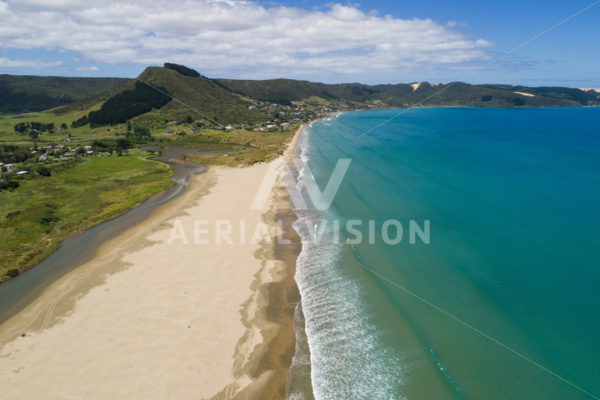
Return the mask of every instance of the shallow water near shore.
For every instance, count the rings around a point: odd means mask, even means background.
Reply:
[[[295,276],[301,293],[311,364],[311,379],[316,399],[459,399],[552,398],[585,399],[600,396],[600,311],[598,261],[600,257],[600,240],[596,232],[600,219],[597,207],[600,202],[600,108],[554,109],[504,109],[436,108],[354,112],[314,123],[302,143],[301,161],[310,168],[300,172],[300,184],[311,172],[322,191],[340,158],[352,159],[330,210],[299,210],[296,228],[304,242]],[[329,220],[328,236],[336,220],[342,225],[352,219],[375,222],[378,230],[389,219],[398,219],[405,230],[402,242],[389,246],[377,234],[372,244],[365,240],[355,245],[329,240],[316,240],[310,227]],[[421,225],[430,221],[430,243],[410,243],[408,226],[412,219]],[[365,222],[360,228],[366,239],[369,229]],[[342,238],[353,236],[342,228]]]

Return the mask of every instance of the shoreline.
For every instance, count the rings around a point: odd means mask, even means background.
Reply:
[[[105,243],[91,260],[52,283],[37,299],[3,323],[0,335],[0,384],[13,389],[4,394],[9,398],[69,395],[74,398],[162,398],[176,394],[176,398],[265,398],[285,398],[285,384],[295,345],[293,321],[295,304],[299,299],[294,276],[299,239],[291,228],[291,209],[282,179],[284,156],[270,163],[243,168],[210,167],[206,173],[192,178],[187,192],[157,210],[146,220]],[[176,220],[188,225],[200,217],[223,217],[255,223],[262,222],[272,227],[280,220],[291,243],[282,247],[265,238],[258,244],[241,244],[235,247],[219,244],[202,247],[166,242]],[[266,169],[275,165],[279,174],[265,209],[247,210]],[[286,153],[294,146],[300,127]],[[152,389],[144,384],[153,381]]]

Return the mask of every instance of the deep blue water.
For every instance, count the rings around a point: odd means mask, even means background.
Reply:
[[[297,226],[305,244],[298,265],[297,279],[301,292],[312,365],[312,381],[316,399],[588,399],[600,396],[600,212],[600,108],[520,109],[431,108],[353,112],[312,124],[303,143],[304,181],[312,174],[323,191],[339,158],[352,160],[330,209],[323,211],[299,211]],[[404,231],[399,244],[384,243],[380,227],[388,220],[398,220]],[[357,236],[344,228],[349,220],[361,221],[362,242],[350,246],[345,240]],[[429,244],[416,235],[414,245],[410,243],[410,220],[422,229],[429,220]],[[320,241],[309,228],[327,221],[326,232]],[[341,225],[340,241],[334,240],[334,220]],[[375,235],[370,243],[368,221],[373,221]],[[384,125],[363,134],[384,121]],[[387,232],[397,238],[396,229]]]

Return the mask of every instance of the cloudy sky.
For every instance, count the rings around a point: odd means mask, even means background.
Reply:
[[[80,1],[72,0],[0,0],[0,73],[75,76],[137,76],[145,66],[173,62],[191,66],[208,76],[258,79],[284,77],[333,82],[358,81],[368,83],[387,83],[422,81],[443,82],[454,80],[540,85],[599,86],[600,39],[597,22],[600,18],[600,4],[592,7],[506,56],[499,56],[590,5],[594,1],[506,1],[502,2],[464,1],[447,2],[423,0],[416,2],[373,0],[365,4],[320,2],[307,0],[269,2],[226,0],[186,0],[178,2],[159,0]]]

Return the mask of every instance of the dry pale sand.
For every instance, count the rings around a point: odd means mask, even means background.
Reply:
[[[240,398],[281,398],[293,345],[292,315],[297,293],[292,279],[297,242],[292,241],[288,264],[275,259],[274,225],[278,215],[288,210],[282,189],[286,160],[282,157],[270,163],[235,169],[212,168],[205,174],[196,177],[186,193],[157,211],[152,217],[103,246],[94,259],[54,283],[35,301],[0,327],[0,386],[3,399],[181,399]],[[258,187],[271,193],[257,209],[251,209]],[[223,232],[218,238],[217,227]]]
[[[528,97],[535,97],[535,94],[524,92],[515,91],[514,93],[517,94]]]
[[[593,91],[600,94],[600,89],[596,88],[580,88],[580,90],[585,91]]]

